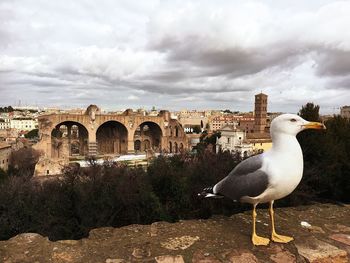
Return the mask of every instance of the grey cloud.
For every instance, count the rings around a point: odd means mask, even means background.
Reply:
[[[343,76],[350,75],[350,51],[346,50],[332,49],[321,49],[318,53],[316,58],[317,64],[317,74],[321,76]]]
[[[313,50],[308,45],[302,46],[298,43],[292,43],[295,45],[290,45],[290,43],[279,42],[271,45],[259,47],[237,47],[214,48],[206,45],[206,39],[199,36],[193,36],[179,40],[170,40],[166,37],[157,43],[150,44],[149,48],[166,52],[168,61],[170,65],[179,63],[183,65],[182,70],[186,71],[186,65],[189,69],[189,76],[191,72],[191,66],[202,70],[196,72],[191,76],[216,76],[227,75],[233,78],[249,74],[255,74],[266,69],[277,65],[284,66],[294,66],[293,61],[297,61],[301,56]]]
[[[137,1],[117,1],[107,0],[97,3],[92,0],[71,2],[62,0],[57,2],[29,0],[24,2],[18,1],[7,1],[5,6],[10,12],[4,13],[0,2],[0,54],[5,56],[7,60],[0,61],[0,77],[1,103],[9,103],[21,97],[41,104],[45,103],[77,105],[93,103],[110,106],[115,105],[119,107],[160,105],[168,108],[185,107],[234,107],[239,106],[243,109],[251,109],[253,95],[261,90],[267,90],[277,109],[298,108],[309,99],[326,103],[328,96],[350,98],[344,91],[350,87],[350,68],[349,37],[343,29],[343,34],[334,34],[334,29],[349,23],[348,16],[333,16],[337,10],[347,10],[348,3],[335,1],[329,6],[327,0],[315,1],[311,3],[293,4],[293,12],[288,13],[285,2],[276,4],[272,1],[243,1],[226,1],[176,2],[153,1],[141,4]],[[330,28],[323,21],[329,19],[328,15],[334,17]],[[126,100],[132,95],[140,97],[139,101]],[[331,103],[343,103],[342,99],[335,100]]]

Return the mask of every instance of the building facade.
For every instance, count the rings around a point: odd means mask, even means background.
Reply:
[[[269,133],[253,133],[247,135],[247,142],[248,142],[252,145],[252,149],[254,153],[261,153],[271,149],[272,145],[272,141]]]
[[[253,153],[253,149],[252,144],[248,143],[246,139],[246,135],[245,131],[239,129],[235,126],[229,125],[225,125],[222,129],[218,130],[221,134],[220,138],[217,139],[216,148],[217,152],[221,150],[223,151],[238,152],[243,156],[248,156],[252,154]]]
[[[5,171],[9,170],[8,169],[10,157],[11,151],[11,146],[8,144],[4,142],[0,142],[0,168]]]
[[[211,131],[217,131],[228,125],[233,126],[237,126],[239,122],[240,116],[236,116],[232,114],[226,114],[228,115],[224,115],[213,117],[211,121],[210,126]]]
[[[22,117],[18,117],[10,120],[10,128],[16,129],[20,131],[30,131],[38,128],[38,121],[34,119],[30,118]]]
[[[8,118],[0,118],[0,130],[5,130],[11,128],[11,126],[10,119]]]

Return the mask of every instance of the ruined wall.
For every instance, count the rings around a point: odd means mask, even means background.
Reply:
[[[84,114],[52,114],[39,117],[39,132],[40,140],[35,149],[40,150],[44,153],[44,157],[51,159],[63,159],[68,160],[70,157],[99,156],[109,155],[114,156],[123,154],[144,153],[149,150],[156,152],[160,152],[177,153],[188,148],[188,141],[181,125],[177,120],[171,119],[169,111],[162,111],[156,116],[146,116],[136,113],[129,109],[122,114],[102,114],[96,105],[90,105]]]

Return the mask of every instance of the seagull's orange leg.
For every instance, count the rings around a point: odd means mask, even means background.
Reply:
[[[287,243],[293,240],[293,237],[286,236],[280,235],[275,232],[274,221],[274,216],[273,205],[274,201],[271,201],[269,210],[271,222],[271,240],[278,243]]]
[[[261,237],[256,234],[256,215],[257,217],[256,208],[256,204],[254,204],[253,209],[253,214],[252,212],[253,220],[253,228],[252,239],[252,243],[257,246],[262,245],[266,246],[267,245],[269,244],[269,239],[267,238]]]

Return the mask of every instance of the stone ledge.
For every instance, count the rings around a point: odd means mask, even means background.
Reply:
[[[276,209],[276,231],[294,236],[295,241],[288,244],[280,244],[272,243],[266,247],[255,247],[250,243],[251,215],[250,211],[229,217],[217,216],[207,220],[188,220],[175,223],[157,222],[150,225],[131,225],[119,228],[106,227],[92,230],[88,238],[80,240],[65,240],[52,242],[38,234],[32,233],[20,234],[6,241],[0,241],[0,261],[5,263],[26,262],[87,262],[116,263],[139,262],[178,263],[188,262],[199,263],[234,262],[273,262],[277,263],[294,262],[311,262],[315,263],[338,262],[350,262],[350,206],[346,205],[342,206],[330,204],[317,204],[310,206]],[[269,221],[268,212],[262,209],[258,211],[258,217],[257,230],[260,235],[268,237],[269,233]]]

